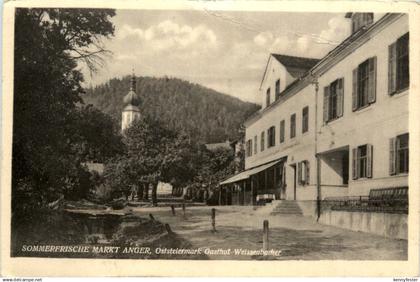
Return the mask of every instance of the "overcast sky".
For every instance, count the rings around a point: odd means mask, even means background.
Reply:
[[[320,58],[350,34],[350,21],[344,18],[344,14],[320,13],[249,12],[173,11],[117,10],[117,14],[113,19],[115,26],[115,36],[110,40],[105,41],[105,47],[113,52],[112,58],[107,59],[107,65],[91,78],[87,76],[86,81],[90,84],[102,83],[113,77],[120,77],[130,74],[133,67],[137,76],[165,76],[182,78],[239,98],[246,101],[257,102],[258,89],[270,52],[296,56]]]

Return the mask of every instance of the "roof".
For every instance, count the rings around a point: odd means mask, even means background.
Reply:
[[[139,108],[136,106],[130,104],[126,106],[125,106],[123,110],[124,111],[133,111],[140,112]]]
[[[130,88],[130,90],[127,95],[123,98],[123,101],[124,105],[128,105],[139,106],[141,101],[137,94],[132,90]]]
[[[102,174],[104,170],[104,164],[102,163],[86,162],[85,165],[90,172],[95,171],[99,173],[100,174]]]
[[[369,34],[373,30],[383,24],[384,22],[389,21],[396,17],[403,15],[405,15],[401,13],[388,13],[372,24],[368,26],[363,27],[357,31],[351,34],[343,41],[326,55],[316,63],[303,75],[302,75],[301,79],[297,79],[285,88],[282,93],[295,89],[299,86],[300,82],[305,81],[305,77],[315,77],[320,75],[319,73],[322,66],[328,66],[328,61],[335,57],[346,48],[351,44],[361,42],[360,38]],[[244,123],[245,124],[249,121],[254,119],[261,114],[261,110],[257,111],[245,120]],[[280,99],[273,103],[268,107],[262,110],[263,111],[270,108],[282,100]],[[291,56],[287,56],[275,54],[270,54],[278,60],[278,56],[289,57]],[[345,15],[350,17],[350,12]],[[267,67],[264,73],[264,78]]]
[[[236,182],[247,179],[252,175],[256,174],[269,168],[284,160],[286,158],[282,158],[275,161],[272,161],[268,163],[255,167],[252,168],[239,173],[221,182],[220,185],[223,185]]]
[[[206,149],[211,151],[216,150],[220,148],[230,149],[231,147],[231,143],[228,141],[221,143],[213,143],[205,144]]]
[[[284,66],[291,75],[296,78],[303,76],[307,71],[317,64],[320,60],[320,59],[309,58],[292,56],[277,54],[272,53],[271,55]]]

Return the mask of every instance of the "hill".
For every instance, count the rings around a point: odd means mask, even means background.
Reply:
[[[248,103],[205,87],[175,78],[165,78],[137,77],[137,93],[141,99],[140,108],[143,114],[147,114],[158,119],[167,124],[169,128],[187,132],[194,141],[208,143],[222,142],[228,139],[233,140],[239,136],[239,129],[242,122],[259,108],[256,104]],[[112,116],[116,123],[120,124],[123,98],[128,92],[130,84],[130,76],[121,79],[115,78],[103,84],[87,90],[83,98],[86,104],[92,104],[100,110]]]

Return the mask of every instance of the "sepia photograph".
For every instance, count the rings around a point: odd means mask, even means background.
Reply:
[[[414,197],[409,188],[411,145],[409,98],[412,94],[411,19],[407,12],[377,10],[317,11],[279,11],[207,9],[144,9],[97,7],[34,7],[13,8],[13,52],[10,182],[10,230],[8,256],[15,258],[131,260],[246,261],[409,261],[410,205]]]

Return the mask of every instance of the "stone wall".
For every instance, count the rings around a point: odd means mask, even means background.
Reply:
[[[321,224],[331,225],[351,230],[371,233],[391,238],[403,239],[407,240],[407,224],[408,216],[405,214],[396,214],[376,212],[365,212],[335,211],[331,210],[329,211],[323,211],[319,220]]]

